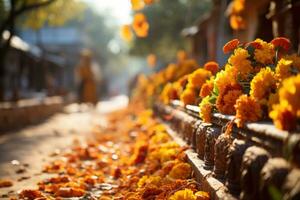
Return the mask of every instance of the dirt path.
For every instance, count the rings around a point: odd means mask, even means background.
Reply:
[[[41,174],[41,171],[44,165],[53,159],[50,155],[55,154],[55,152],[70,147],[75,138],[76,139],[83,141],[90,136],[91,128],[100,123],[105,123],[105,113],[106,113],[125,106],[127,102],[122,98],[118,98],[110,101],[102,102],[98,104],[97,108],[92,110],[86,109],[80,109],[85,112],[76,112],[78,109],[78,105],[74,104],[66,109],[68,112],[57,114],[41,124],[29,127],[18,131],[5,134],[0,136],[0,178],[8,178],[13,181],[14,185],[8,188],[0,188],[0,198],[5,198],[10,193],[14,193],[21,189],[31,188],[32,189],[36,187],[36,183],[49,175]]]

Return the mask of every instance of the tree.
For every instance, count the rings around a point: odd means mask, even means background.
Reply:
[[[24,24],[32,28],[38,29],[42,27],[46,23],[53,25],[60,25],[75,16],[77,12],[81,10],[79,4],[78,6],[77,1],[71,0],[66,1],[64,0],[0,0],[0,65],[0,100],[3,99],[4,91],[4,86],[3,79],[5,75],[4,61],[8,51],[12,37],[14,36],[17,23],[20,17],[24,14],[28,14],[24,21]],[[3,40],[2,35],[7,29],[10,33],[7,39]]]
[[[142,12],[146,15],[150,25],[150,30],[149,34],[147,38],[136,38],[132,45],[131,52],[132,54],[145,56],[150,53],[154,53],[158,54],[163,61],[170,61],[176,53],[177,49],[185,49],[187,44],[185,39],[181,35],[181,31],[188,26],[195,25],[196,21],[202,16],[210,10],[211,0],[162,0],[158,2],[146,7]]]

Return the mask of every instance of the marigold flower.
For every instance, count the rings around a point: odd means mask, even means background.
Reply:
[[[268,101],[267,100],[271,92],[275,91],[276,87],[276,80],[274,72],[268,67],[266,68],[262,68],[259,73],[257,73],[250,83],[250,96],[254,98],[259,101],[264,100]]]
[[[228,42],[223,46],[223,50],[224,54],[225,54],[229,53],[233,51],[237,48],[240,43],[241,42],[237,39],[232,39],[234,40],[231,40]]]
[[[199,96],[203,98],[209,95],[210,95],[213,90],[214,84],[214,77],[211,77],[210,80],[207,80],[206,83],[203,84],[201,88]]]
[[[234,14],[230,16],[230,25],[233,30],[241,30],[245,29],[246,25],[246,21],[245,20],[242,16]]]
[[[245,122],[249,121],[250,122],[254,122],[259,120],[262,116],[262,111],[259,102],[257,101],[253,98],[246,95],[241,95],[237,100],[235,105],[236,113],[236,122],[238,127],[242,127],[244,123]]]
[[[144,8],[144,1],[142,0],[131,0],[131,5],[133,10],[138,11],[136,10],[140,10]]]
[[[174,179],[188,179],[191,175],[192,169],[190,165],[186,163],[179,163],[175,165],[172,169],[169,174],[170,177]]]
[[[170,197],[169,196],[169,200],[197,200],[196,196],[194,195],[192,190],[188,189],[183,189],[185,190],[180,190],[176,192]]]
[[[281,105],[287,105],[294,114],[298,117],[300,117],[300,74],[299,75],[288,78],[283,81],[282,86],[279,90],[279,101]]]
[[[236,80],[237,75],[235,74],[237,73],[235,69],[230,65],[226,65],[225,68],[225,70],[223,70],[216,74],[215,83],[217,88],[219,92],[219,93],[223,93],[224,89],[225,91],[226,86],[232,84],[236,84],[237,81]]]
[[[170,101],[170,100],[178,98],[176,89],[174,88],[173,84],[169,83],[167,83],[164,87],[160,96],[164,104],[168,104]]]
[[[207,62],[204,66],[204,70],[205,69],[209,71],[214,75],[218,72],[219,68],[219,64],[213,61],[209,61],[211,62]]]
[[[260,39],[257,39],[253,42],[258,42],[262,47],[258,49],[255,49],[254,54],[254,56],[255,60],[261,63],[266,65],[268,64],[272,64],[275,56],[275,50],[273,44],[269,43],[266,42]]]
[[[290,49],[291,45],[291,44],[290,40],[284,37],[276,37],[278,38],[274,38],[270,43],[272,43],[273,44],[275,48],[279,48],[285,51],[288,51]]]
[[[121,38],[127,42],[130,42],[131,41],[133,36],[132,33],[131,26],[129,25],[123,25],[121,28]]]
[[[287,60],[283,58],[281,58],[277,64],[276,69],[275,67],[276,76],[278,79],[282,81],[283,80],[293,75],[292,72],[292,67],[293,61],[291,60]]]
[[[141,13],[138,13],[134,15],[133,23],[132,28],[133,26],[133,29],[138,37],[147,37],[148,35],[149,27],[149,23],[148,25],[147,19],[145,15]]]
[[[254,41],[247,43],[245,46],[246,48],[250,46],[254,47],[256,49],[261,49],[262,47],[262,46],[259,42],[255,41]]]
[[[210,78],[212,74],[211,73],[211,72],[205,69],[201,68],[198,69],[191,74],[189,75],[188,79],[188,83],[191,87],[195,88],[200,89],[202,86],[206,81],[206,80]]]
[[[216,107],[220,113],[227,114],[231,114],[229,115],[235,114],[235,110],[234,106],[236,102],[236,101],[239,97],[239,96],[243,94],[241,86],[237,84],[233,84],[235,85],[227,85],[224,91],[218,95],[216,102]]]
[[[291,131],[295,129],[297,124],[296,125],[296,120],[297,120],[296,116],[289,108],[284,106],[284,105],[277,104],[273,106],[273,110],[269,113],[270,118],[272,118],[275,126],[279,129],[284,130]]]
[[[185,104],[183,105],[194,104],[196,100],[196,96],[195,92],[193,88],[186,88],[180,96],[180,100]]]
[[[236,73],[240,74],[242,78],[246,79],[248,75],[252,72],[253,68],[251,64],[251,61],[247,59],[250,57],[250,56],[247,50],[246,50],[242,48],[238,48],[234,50],[234,54],[229,57],[228,62],[229,63],[232,65],[237,72]]]
[[[156,66],[157,62],[157,58],[155,54],[150,54],[147,56],[147,60],[148,66],[152,68]]]
[[[210,96],[208,96],[204,98],[199,105],[199,115],[202,120],[207,123],[210,123],[211,122],[211,118],[213,106],[209,101]]]

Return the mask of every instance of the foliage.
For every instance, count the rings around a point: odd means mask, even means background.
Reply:
[[[191,0],[187,1],[183,0],[163,0],[151,5],[144,8],[143,12],[146,16],[148,20],[150,25],[149,34],[147,38],[136,38],[132,45],[131,54],[143,56],[153,52],[160,56],[164,61],[173,59],[173,57],[179,49],[183,49],[187,46],[186,41],[181,35],[181,31],[188,26],[195,25],[196,20],[209,11],[210,5],[210,0],[202,0],[200,4],[198,0]]]
[[[75,18],[82,17],[83,12],[85,9],[85,4],[81,2],[73,0],[64,1],[62,0],[56,0],[48,6],[38,8],[27,13],[26,14],[22,21],[22,25],[26,27],[28,27],[32,29],[39,29],[43,27],[43,26],[47,24],[49,26],[62,26],[68,21]]]

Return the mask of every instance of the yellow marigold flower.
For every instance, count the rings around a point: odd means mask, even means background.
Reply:
[[[252,72],[253,68],[249,59],[248,61],[248,59],[250,56],[247,50],[246,50],[242,48],[238,48],[234,50],[234,54],[230,56],[229,60],[228,58],[228,63],[229,63],[233,66],[236,71],[236,73],[240,74],[243,79],[247,78],[248,74]]]
[[[291,60],[287,60],[283,58],[282,59],[281,58],[277,64],[275,71],[276,73],[276,77],[280,80],[282,81],[283,80],[291,76],[292,76],[292,70],[291,72],[293,61]]]
[[[196,100],[196,95],[194,89],[190,88],[186,88],[180,96],[180,100],[185,104],[183,105],[194,104]]]
[[[259,120],[262,116],[262,111],[259,102],[257,101],[253,98],[246,95],[241,95],[237,100],[235,105],[236,113],[236,122],[238,127],[242,127],[244,123],[245,122],[249,121],[250,122],[254,122]]]
[[[210,96],[208,96],[204,98],[199,105],[199,115],[202,120],[207,123],[210,123],[211,121],[212,110],[213,106],[212,105],[209,101]]]
[[[133,36],[132,32],[131,27],[130,25],[123,25],[121,28],[121,35],[122,39],[128,42],[129,42],[131,41]]]
[[[214,84],[214,78],[213,76],[208,80],[207,80],[205,84],[202,85],[199,96],[203,98],[209,95],[210,95],[213,90]]]
[[[160,133],[156,133],[152,138],[151,136],[150,143],[151,144],[160,144],[168,142],[170,140],[170,136],[165,132],[158,132]]]
[[[148,176],[146,175],[141,178],[139,180],[137,184],[138,188],[144,187],[147,184],[152,184],[158,186],[159,186],[161,179],[161,177],[159,176]]]
[[[216,102],[216,107],[220,113],[232,115],[233,114],[235,114],[235,110],[234,106],[236,102],[236,101],[239,97],[239,96],[243,94],[242,90],[240,85],[237,84],[233,85],[227,85],[224,91],[218,95]]]
[[[257,39],[253,42],[257,42],[260,43],[262,47],[257,49],[255,49],[254,54],[255,60],[261,63],[266,65],[268,64],[272,64],[274,59],[275,55],[274,45],[270,43],[268,43],[260,39]]]
[[[134,16],[133,23],[132,25],[133,29],[138,37],[147,37],[148,35],[149,27],[149,23],[148,25],[147,19],[145,15],[141,13],[136,13]]]
[[[259,101],[263,100],[267,101],[267,100],[269,96],[272,91],[275,91],[276,87],[276,80],[274,72],[268,67],[266,68],[262,68],[259,73],[257,73],[250,83],[250,96],[254,98]]]
[[[188,79],[188,83],[189,83],[191,87],[195,88],[200,89],[202,86],[206,81],[206,80],[210,78],[212,74],[211,73],[211,72],[202,68],[198,69],[191,74],[189,75]]]
[[[299,75],[292,77],[289,78],[284,80],[282,86],[279,90],[279,101],[282,106],[287,107],[298,117],[300,117],[300,73]]]
[[[176,164],[172,169],[169,174],[170,177],[174,179],[188,179],[191,175],[192,169],[190,165],[186,163],[181,163],[183,162]]]
[[[272,118],[274,124],[278,129],[290,131],[294,130],[296,127],[296,121],[297,119],[295,114],[286,106],[278,104],[277,104],[273,106],[273,110],[269,113],[270,118]]]
[[[188,189],[183,189],[185,190],[180,190],[176,192],[171,196],[170,195],[169,200],[197,200],[196,196],[194,195],[192,190]]]
[[[143,0],[131,0],[131,5],[133,10],[140,10],[144,8],[144,4]]]
[[[221,71],[216,75],[215,82],[216,86],[219,91],[219,93],[222,93],[227,85],[234,84],[236,83],[236,72],[232,66],[228,65],[226,65],[225,68],[226,69]]]

